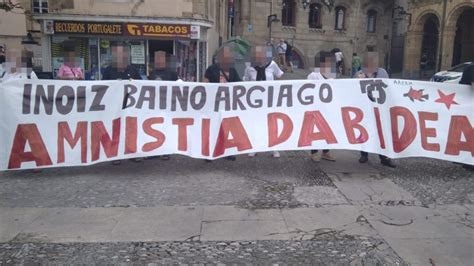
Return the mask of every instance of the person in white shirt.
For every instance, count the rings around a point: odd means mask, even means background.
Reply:
[[[329,52],[321,51],[319,55],[319,63],[320,67],[315,69],[314,71],[307,76],[307,80],[315,80],[336,79],[336,60],[334,55]],[[313,161],[318,162],[322,159],[324,159],[329,161],[333,161],[337,160],[333,157],[328,149],[322,151],[322,155],[316,150],[311,150],[311,157]]]
[[[272,54],[271,47],[255,46],[251,50],[252,56],[253,66],[248,66],[245,70],[243,80],[246,81],[262,81],[273,80],[281,78],[284,73],[272,59]],[[280,153],[277,151],[273,151],[273,157],[280,157]],[[250,153],[249,156],[254,157],[257,153]]]
[[[286,57],[287,45],[284,40],[285,39],[280,39],[280,41],[278,45],[277,46],[278,59],[280,67],[282,67],[285,72],[286,70],[286,65],[287,65],[286,61]]]
[[[337,73],[340,75],[344,74],[343,73],[344,67],[344,57],[342,52],[337,48],[336,47],[336,52],[334,53],[335,57]]]
[[[24,50],[20,52],[18,49],[9,49],[6,54],[6,59],[4,72],[2,78],[2,82],[13,79],[39,79],[31,68],[32,66],[31,57],[31,52]]]

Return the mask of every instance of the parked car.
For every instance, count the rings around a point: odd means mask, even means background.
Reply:
[[[464,68],[468,65],[472,63],[470,62],[466,62],[455,66],[450,69],[446,71],[442,71],[437,73],[432,77],[430,81],[439,82],[455,83],[459,83],[460,79],[461,79]]]

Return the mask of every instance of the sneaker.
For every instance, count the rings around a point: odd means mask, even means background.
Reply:
[[[144,159],[140,158],[133,158],[129,160],[136,163],[143,161],[142,160]]]
[[[359,163],[367,163],[368,161],[368,156],[361,156],[359,160]]]
[[[329,152],[324,153],[323,151],[321,158],[325,160],[332,161],[334,162],[335,161],[337,160],[329,153],[331,152]]]
[[[256,153],[249,153],[248,156],[251,157],[255,157],[256,155]]]
[[[162,158],[162,160],[170,160],[170,156],[168,155],[163,155]]]
[[[116,165],[120,165],[121,164],[121,160],[115,160],[111,162],[113,163],[111,164]]]
[[[311,154],[311,159],[315,162],[320,162],[321,158],[321,156],[319,152],[317,153]]]
[[[275,158],[279,158],[280,157],[280,153],[278,151],[274,151],[273,153],[273,157]]]
[[[382,165],[392,168],[396,168],[396,166],[390,158],[382,158],[384,159],[380,159],[382,160],[380,161]]]

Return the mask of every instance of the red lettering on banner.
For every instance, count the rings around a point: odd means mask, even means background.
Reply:
[[[390,108],[391,123],[392,129],[393,146],[394,152],[399,153],[403,151],[412,143],[416,136],[417,132],[416,120],[412,113],[406,108],[397,106]],[[404,126],[401,135],[399,134],[398,123],[398,117],[404,118]]]
[[[298,143],[298,147],[311,146],[313,141],[321,140],[325,140],[327,144],[332,144],[337,143],[336,138],[329,125],[322,115],[319,111],[309,111],[305,113],[303,123]],[[315,125],[318,128],[319,132],[314,132]]]
[[[81,163],[87,163],[87,131],[88,125],[86,121],[82,121],[77,123],[75,132],[73,137],[69,126],[67,122],[59,122],[58,124],[57,155],[58,153],[57,163],[65,163],[65,156],[64,141],[66,140],[70,147],[74,148],[80,140],[81,142],[80,148],[81,150]]]
[[[13,169],[20,168],[22,163],[27,162],[34,161],[36,164],[36,166],[42,166],[53,165],[50,157],[36,124],[21,124],[17,126],[14,138],[9,160],[8,169]],[[24,151],[27,143],[29,144],[31,151]]]
[[[465,116],[452,116],[449,128],[448,139],[445,154],[454,155],[459,155],[461,151],[465,151],[470,152],[473,157],[474,155],[474,129],[470,123],[468,118]],[[461,140],[463,134],[466,140],[465,142]]]
[[[102,145],[107,158],[116,157],[118,154],[118,150],[120,139],[120,128],[121,122],[120,118],[112,120],[112,137],[111,139],[102,121],[95,121],[91,122],[91,145],[92,161],[99,160],[100,156],[100,148]]]
[[[137,117],[126,117],[126,122],[125,143],[125,154],[137,153]]]
[[[143,145],[142,150],[144,152],[148,152],[156,149],[162,146],[165,141],[166,137],[165,136],[161,131],[153,129],[153,125],[157,124],[161,124],[165,121],[163,117],[154,117],[152,118],[146,119],[143,124],[143,129],[146,134],[156,139],[156,141],[150,142],[147,143]]]
[[[268,122],[268,131],[269,141],[268,146],[273,147],[284,142],[289,139],[292,133],[293,129],[293,125],[292,121],[289,116],[283,113],[269,113],[267,118]],[[278,126],[278,121],[282,121],[283,125],[282,131],[278,136],[279,131]]]
[[[437,143],[430,143],[428,142],[428,138],[436,138],[437,134],[435,128],[427,128],[426,125],[426,121],[438,121],[438,114],[436,113],[424,112],[418,112],[420,128],[421,142],[422,148],[428,151],[434,151],[439,152],[440,150],[440,145]]]
[[[364,115],[361,109],[353,107],[343,107],[341,109],[344,127],[345,129],[346,135],[350,144],[354,144],[365,143],[368,139],[368,132],[360,123],[363,119]],[[357,129],[360,134],[357,138],[355,135],[354,129]],[[351,114],[352,113],[356,116],[351,120]]]
[[[252,149],[252,146],[248,137],[247,133],[238,117],[229,117],[222,120],[215,148],[213,153],[213,157],[217,157],[224,154],[226,149],[233,148],[237,148],[238,151],[240,151]],[[233,138],[230,138],[230,133]]]
[[[174,118],[172,121],[173,125],[177,125],[178,127],[178,150],[181,151],[187,151],[187,126],[195,124],[194,123],[194,119],[190,118]]]
[[[201,146],[202,144],[201,150],[203,156],[209,156],[210,152],[210,146],[209,148],[210,141],[209,143],[210,133],[210,119],[202,119]]]
[[[379,138],[380,147],[383,149],[385,149],[386,148],[385,143],[382,127],[381,123],[380,112],[378,107],[374,107],[374,110],[376,121],[377,130]]]

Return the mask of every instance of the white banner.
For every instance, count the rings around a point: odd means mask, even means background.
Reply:
[[[343,79],[320,81],[297,80],[287,81],[248,82],[221,84],[151,81],[71,81],[49,80],[11,80],[0,84],[0,170],[87,165],[112,160],[168,154],[182,154],[196,158],[213,159],[231,155],[278,150],[341,149],[358,150],[381,154],[394,158],[418,156],[474,164],[474,90],[462,85],[386,79]]]

